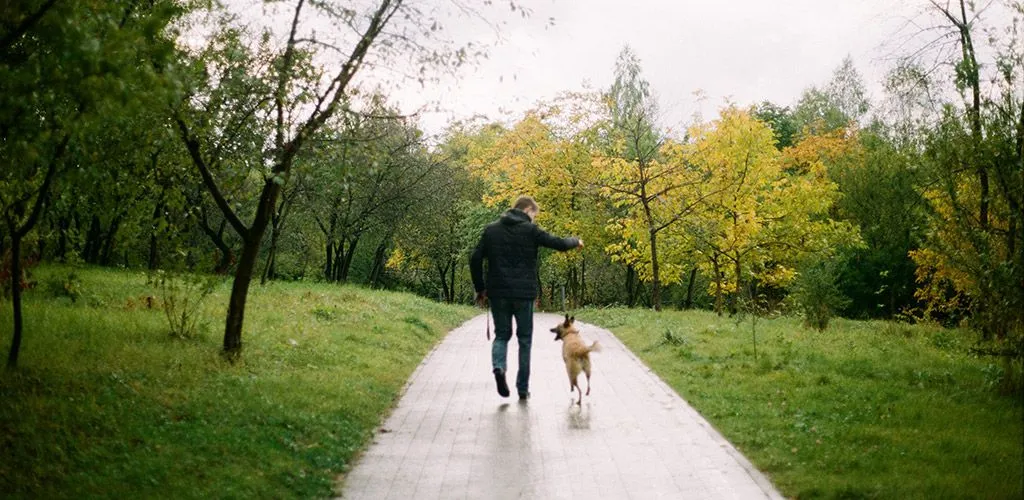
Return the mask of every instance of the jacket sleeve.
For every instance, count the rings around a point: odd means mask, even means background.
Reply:
[[[486,247],[486,232],[481,237],[470,258],[470,267],[471,275],[476,293],[480,293],[485,290],[485,286],[483,270],[483,263]]]
[[[538,246],[541,246],[554,249],[560,251],[566,251],[576,248],[579,244],[579,239],[574,237],[562,238],[554,236],[535,225],[535,240]]]

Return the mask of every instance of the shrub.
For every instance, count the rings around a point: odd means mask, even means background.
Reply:
[[[189,274],[180,274],[163,271],[158,271],[150,276],[150,283],[158,288],[164,311],[168,321],[171,337],[183,339],[193,339],[199,337],[202,329],[205,325],[199,323],[202,302],[212,293],[218,282],[217,277],[206,277]]]
[[[832,261],[819,260],[811,263],[802,269],[794,284],[791,297],[797,308],[802,314],[807,325],[820,331],[824,331],[837,312],[849,304],[849,299],[843,295],[838,286],[838,276],[837,265]]]
[[[45,281],[43,288],[47,295],[56,298],[65,298],[70,299],[73,303],[82,297],[82,283],[76,272],[70,272],[65,275],[56,275]]]

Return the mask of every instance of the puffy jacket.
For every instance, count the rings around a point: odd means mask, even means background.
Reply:
[[[578,238],[560,238],[550,234],[534,224],[526,213],[518,209],[510,209],[496,221],[486,226],[470,260],[470,269],[475,288],[478,294],[486,289],[488,297],[496,298],[535,299],[538,293],[537,262],[538,248],[542,246],[565,252],[580,245]],[[484,279],[483,260],[487,259],[488,265],[486,279]]]

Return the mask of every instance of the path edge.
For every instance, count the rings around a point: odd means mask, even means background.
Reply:
[[[702,422],[706,423],[706,427],[713,440],[717,442],[745,471],[748,475],[761,489],[767,498],[783,500],[786,498],[768,478],[756,467],[707,419],[698,411],[681,395],[670,386],[652,369],[627,346],[609,329],[593,323],[579,322],[585,325],[599,329],[605,332],[621,346],[628,356],[643,367],[647,376],[653,379],[660,389],[678,398],[684,403],[687,410],[696,413]]]
[[[344,487],[348,475],[356,466],[374,443],[376,435],[383,424],[392,416],[413,382],[420,374],[426,364],[435,354],[444,341],[457,330],[461,329],[478,318],[481,314],[477,314],[464,321],[456,327],[449,330],[443,335],[439,337],[435,343],[412,372],[399,391],[391,405],[374,428],[373,437],[357,451],[349,462],[345,464],[344,470],[340,471],[334,478],[332,489],[332,499],[343,499]]]

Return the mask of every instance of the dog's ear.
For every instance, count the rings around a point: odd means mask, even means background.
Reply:
[[[567,321],[569,324],[573,323],[575,321],[575,317],[573,316],[571,317],[569,317]]]

